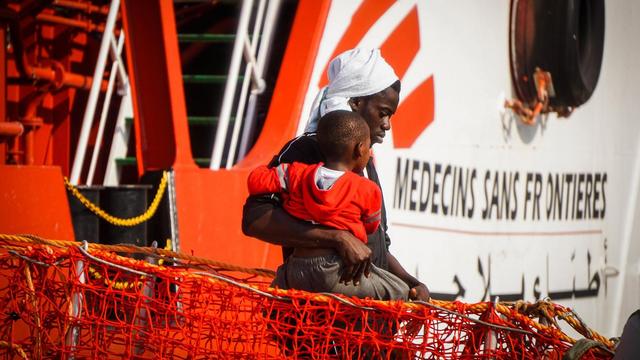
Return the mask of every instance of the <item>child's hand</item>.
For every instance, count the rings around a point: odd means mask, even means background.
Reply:
[[[348,231],[339,230],[335,233],[339,235],[336,250],[346,266],[341,276],[340,282],[347,284],[352,281],[356,285],[359,283],[362,276],[368,277],[369,275],[371,264],[371,249]]]
[[[419,284],[410,289],[409,295],[409,299],[412,300],[416,300],[428,302],[430,299],[430,293],[426,285],[422,283],[419,283]]]

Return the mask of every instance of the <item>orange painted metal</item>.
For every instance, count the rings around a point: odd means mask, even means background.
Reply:
[[[58,89],[63,86],[67,86],[84,89],[90,89],[93,81],[92,77],[74,73],[66,70],[64,65],[59,61],[50,58],[45,61],[52,66],[48,67],[32,66],[27,58],[27,54],[22,51],[17,51],[14,55],[16,64],[16,68],[22,75],[34,80],[45,80],[51,83]],[[42,30],[43,36],[50,35],[51,38],[55,38],[53,28],[44,26]],[[48,17],[59,18],[63,21],[78,21],[70,19],[55,16],[46,14],[40,14],[36,18]],[[101,85],[101,90],[105,91],[107,87],[107,81],[103,81]],[[24,39],[19,40],[24,42]]]
[[[31,166],[0,166],[0,233],[17,234],[27,233],[54,239],[74,239],[74,235],[68,203],[62,178],[62,174],[59,167]]]
[[[123,24],[126,35],[127,59],[133,97],[137,163],[139,175],[143,175],[146,171],[165,169],[172,167],[196,167],[192,157],[183,89],[182,78],[173,4],[172,0],[124,0],[122,4]]]
[[[64,17],[54,15],[46,14],[40,14],[36,16],[36,20],[50,22],[56,24],[65,25],[75,27],[89,32],[93,31],[104,32],[104,24],[95,24],[89,20],[84,20],[72,19]]]
[[[179,236],[179,244],[181,251],[217,260],[250,267],[275,268],[281,261],[281,253],[280,248],[243,236],[241,229],[241,218],[242,208],[246,194],[246,179],[249,170],[217,171],[196,168],[192,169],[175,169],[176,197],[178,214]]]
[[[54,4],[58,6],[65,7],[73,9],[82,10],[88,13],[99,13],[104,15],[108,15],[109,7],[107,6],[100,6],[94,5],[89,2],[72,1],[64,0],[54,0]]]
[[[55,66],[51,68],[34,67],[28,66],[27,71],[31,78],[50,81],[56,85],[56,87],[60,87],[64,85],[88,90],[90,89],[93,81],[92,77],[77,74],[70,72],[66,72],[63,67],[53,65]],[[103,81],[101,85],[101,90],[105,91],[107,87],[107,82]]]
[[[40,90],[35,92],[35,95],[30,99],[25,112],[20,118],[21,121],[27,129],[24,135],[24,159],[23,163],[26,165],[35,165],[35,160],[34,154],[35,150],[35,132],[43,123],[42,118],[37,116],[37,110],[41,105],[42,101],[48,92]]]
[[[62,25],[48,23],[35,23],[37,13],[25,8],[27,3],[11,0],[8,8],[22,15],[8,19],[7,29],[2,27],[2,45],[0,64],[2,66],[0,98],[2,102],[0,121],[19,121],[24,125],[24,131],[20,137],[10,139],[4,138],[4,143],[0,144],[0,164],[13,164],[56,165],[61,166],[64,174],[68,172],[71,153],[74,149],[77,133],[75,129],[82,116],[81,108],[85,105],[75,102],[77,89],[85,90],[90,88],[93,77],[82,75],[91,73],[95,65],[96,40],[92,37],[88,38],[85,32]],[[44,7],[41,11],[47,14],[67,14],[68,10],[62,11],[58,8]],[[102,80],[101,89],[106,90],[107,82]],[[10,39],[10,45],[6,44],[5,39]]]
[[[6,163],[9,164],[19,164],[20,162],[20,156],[22,155],[22,151],[20,150],[19,143],[17,138],[12,138],[7,145],[7,158]]]
[[[178,216],[180,247],[185,252],[193,252],[198,255],[245,266],[274,268],[282,262],[282,254],[280,248],[255,239],[245,237],[241,231],[241,221],[242,207],[247,196],[246,181],[249,170],[257,164],[266,163],[281,147],[285,142],[295,135],[298,119],[301,114],[305,93],[310,81],[312,71],[330,4],[330,0],[300,0],[287,47],[282,63],[280,74],[275,87],[273,98],[263,131],[255,147],[243,161],[231,170],[211,171],[207,169],[193,169],[175,168],[176,197]]]
[[[67,86],[89,90],[93,81],[92,77],[78,74],[65,70],[65,66],[59,61],[51,59],[46,60],[52,65],[49,67],[44,67],[32,66],[27,59],[27,55],[23,53],[18,53],[15,60],[22,66],[16,66],[17,70],[23,70],[22,75],[34,80],[45,80],[51,82],[57,90],[63,86]],[[51,27],[44,26],[42,31],[44,37],[48,35],[51,39],[55,38],[54,34],[55,30]],[[107,87],[107,81],[103,81],[101,85],[101,91],[105,91]]]
[[[63,174],[69,174],[71,161],[82,117],[84,115],[83,111],[73,111],[79,107],[83,110],[85,104],[82,100],[86,96],[83,88],[90,86],[92,79],[88,75],[86,85],[82,88],[71,86],[65,86],[51,93],[43,99],[41,109],[45,110],[43,118],[43,125],[39,127],[36,133],[36,152],[38,156],[36,160],[38,164],[61,166]],[[50,42],[59,42],[60,35],[66,33],[73,34],[69,40],[73,44],[70,51],[63,53],[67,55],[56,59],[51,63],[45,63],[55,68],[64,70],[66,74],[70,74],[70,68],[86,74],[93,74],[96,47],[91,48],[91,43],[97,43],[97,39],[87,36],[87,33],[78,31],[63,31],[58,25],[41,24],[42,38]],[[101,90],[106,90],[107,81],[102,81]],[[77,98],[81,102],[76,102]]]
[[[12,137],[19,136],[24,132],[24,128],[21,123],[13,121],[9,122],[3,122],[5,121],[1,122],[0,123],[0,137]]]
[[[6,92],[6,59],[7,61],[6,52],[6,32],[5,27],[0,27],[0,125],[5,124],[6,120],[6,107],[7,103]],[[0,136],[0,166],[5,164],[6,160],[7,148],[7,143],[2,141],[5,140]]]
[[[195,167],[191,151],[189,131],[184,93],[182,82],[182,74],[180,58],[180,51],[178,43],[174,9],[172,0],[160,0],[160,8],[163,27],[163,40],[164,48],[167,54],[167,67],[171,106],[175,116],[172,117],[176,140],[176,155],[173,167]]]
[[[26,132],[24,136],[24,162],[23,160],[24,165],[33,165],[35,162],[34,152],[35,142],[34,135],[35,137],[35,130],[32,129]]]

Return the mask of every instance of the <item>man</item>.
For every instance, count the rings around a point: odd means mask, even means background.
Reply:
[[[328,69],[329,85],[322,89],[314,102],[309,123],[304,134],[290,141],[272,161],[270,166],[296,161],[311,164],[326,161],[315,138],[315,131],[318,119],[327,113],[336,110],[348,110],[358,112],[367,122],[370,129],[371,144],[382,142],[386,133],[390,128],[390,118],[395,113],[399,101],[400,83],[394,71],[381,56],[378,49],[354,49],[341,54],[332,61]],[[349,232],[316,225],[296,219],[280,208],[276,197],[249,197],[243,209],[243,234],[282,246],[285,262],[291,252],[290,248],[332,248],[344,260],[345,268],[341,280],[347,283],[351,281],[358,283],[362,276],[368,276],[371,263],[394,274],[404,281],[409,287],[409,298],[424,301],[429,301],[429,292],[426,286],[408,273],[388,250],[390,240],[387,234],[386,212],[383,203],[382,224],[375,233],[369,235],[366,245]],[[379,180],[374,164],[370,160],[366,168],[366,176],[379,185]],[[285,275],[280,267],[274,283],[279,287],[287,288]]]
[[[625,325],[618,345],[615,352],[614,360],[623,360],[640,359],[640,310],[636,310],[629,318]]]

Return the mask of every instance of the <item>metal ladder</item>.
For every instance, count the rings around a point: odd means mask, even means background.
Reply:
[[[216,170],[222,167],[230,168],[248,152],[250,129],[254,126],[257,98],[265,87],[263,72],[269,54],[273,32],[281,0],[243,0],[238,25],[235,34],[215,33],[178,33],[178,40],[181,45],[196,43],[221,46],[234,44],[227,74],[182,74],[188,111],[188,120],[192,142],[192,153],[196,164],[201,167]],[[119,117],[105,178],[105,185],[112,185],[119,177],[120,168],[137,164],[135,157],[126,157],[129,130],[133,120],[130,107],[127,111],[122,111],[124,118]],[[195,115],[189,105],[189,89],[193,86],[206,86],[212,89],[213,97],[221,97],[221,109],[218,115],[202,114]],[[196,1],[175,0],[174,4],[196,3]],[[224,84],[224,91],[218,88]],[[249,35],[251,23],[253,26]]]

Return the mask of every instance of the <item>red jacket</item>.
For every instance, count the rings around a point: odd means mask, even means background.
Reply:
[[[335,228],[348,231],[367,244],[367,233],[373,233],[380,224],[381,212],[381,192],[378,186],[372,181],[349,171],[343,175],[327,190],[320,190],[315,183],[316,171],[323,163],[309,165],[295,162],[291,164],[282,164],[273,168],[261,166],[253,170],[248,177],[248,187],[251,195],[270,193],[283,193],[283,207],[291,215],[300,219],[313,222]]]

